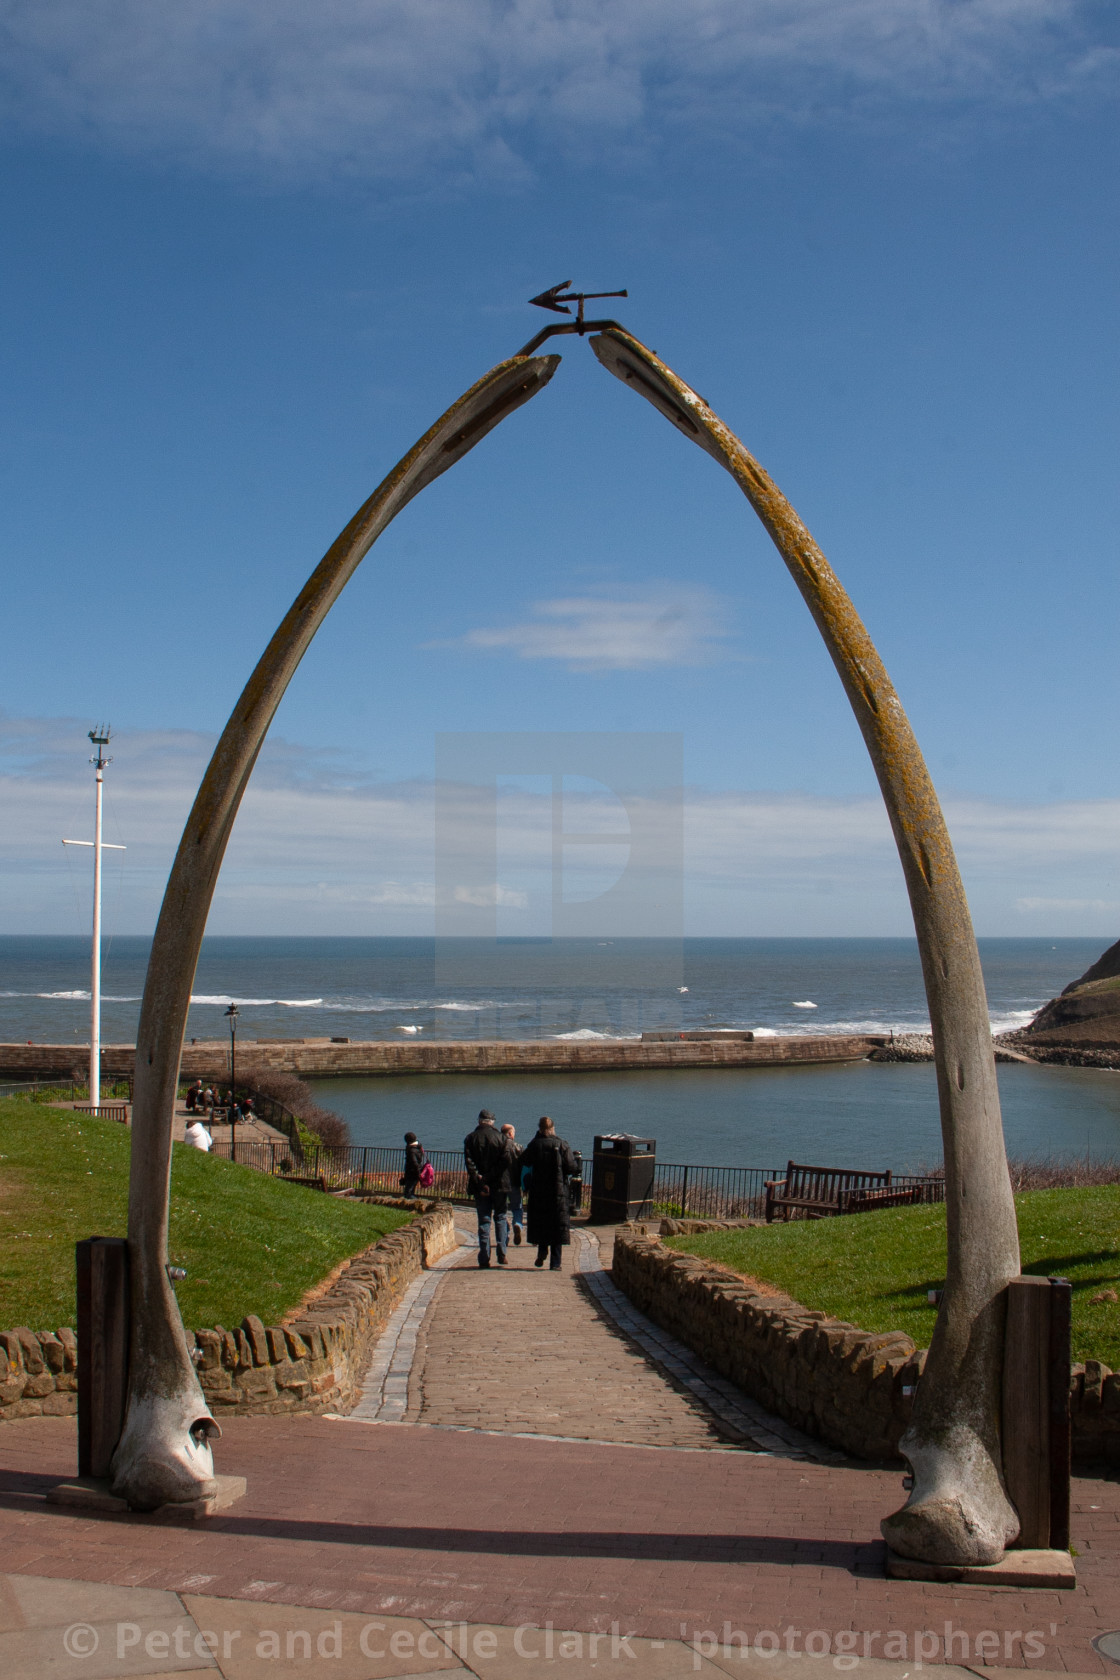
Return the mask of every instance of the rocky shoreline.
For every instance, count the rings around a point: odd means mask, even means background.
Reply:
[[[1109,948],[1086,972],[1038,1010],[1027,1026],[993,1036],[993,1045],[996,1062],[1019,1062],[1120,1071],[1120,941]],[[932,1038],[924,1034],[892,1034],[889,1042],[872,1050],[868,1059],[885,1062],[921,1062],[933,1060]]]
[[[1064,1065],[1077,1065],[1107,1067],[1120,1065],[1120,1046],[1111,1051],[1089,1051],[1080,1046],[1053,1047],[1036,1045],[1020,1031],[997,1035],[992,1039],[996,1062],[1060,1062]],[[871,1051],[868,1059],[878,1062],[930,1062],[934,1060],[932,1036],[926,1034],[895,1034],[888,1043]],[[1091,1060],[1087,1058],[1111,1055],[1115,1060]]]

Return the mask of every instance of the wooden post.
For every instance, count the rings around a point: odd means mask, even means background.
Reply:
[[[1002,1409],[1003,1461],[1007,1491],[1020,1517],[1019,1547],[1069,1549],[1070,1389],[1070,1287],[1066,1280],[1021,1275],[1008,1284]]]
[[[1070,1484],[1071,1450],[1070,1383],[1071,1369],[1071,1285],[1065,1278],[1051,1277],[1050,1282],[1049,1368],[1050,1547],[1067,1551],[1070,1543]]]
[[[127,1239],[94,1237],[76,1243],[78,1375],[78,1476],[101,1479],[108,1478],[111,1458],[123,1430],[127,1390],[129,1319],[129,1277]]]

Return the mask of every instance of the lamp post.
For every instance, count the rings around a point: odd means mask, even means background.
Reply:
[[[231,1129],[231,1160],[236,1160],[236,1028],[239,1012],[235,1003],[232,1002],[224,1013],[229,1023],[230,1037],[230,1108],[229,1113]]]

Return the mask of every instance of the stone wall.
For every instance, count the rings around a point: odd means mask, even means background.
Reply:
[[[1074,1460],[1085,1463],[1107,1462],[1111,1465],[1120,1465],[1120,1374],[1099,1361],[1087,1361],[1072,1368],[1071,1402]]]
[[[615,1238],[612,1277],[641,1311],[675,1335],[767,1409],[810,1434],[865,1460],[880,1461],[898,1458],[898,1441],[910,1417],[913,1392],[926,1357],[904,1333],[872,1334],[822,1313],[808,1310],[784,1294],[763,1294],[743,1277],[703,1259],[664,1248],[650,1223],[622,1227]],[[1120,1463],[1120,1374],[1095,1361],[1073,1367],[1071,1401],[1074,1459],[1082,1463]],[[737,1222],[662,1221],[659,1235],[682,1235],[734,1226]]]
[[[810,1434],[859,1457],[878,1462],[897,1458],[898,1441],[909,1419],[912,1399],[904,1390],[915,1386],[925,1358],[902,1332],[876,1336],[807,1308],[782,1294],[763,1294],[744,1278],[700,1258],[666,1249],[655,1236],[625,1226],[616,1234],[612,1272],[613,1280],[646,1315],[675,1335],[764,1407]],[[668,1235],[717,1228],[713,1222],[666,1221]]]
[[[383,1041],[337,1043],[326,1039],[269,1041],[237,1040],[238,1075],[251,1084],[254,1072],[285,1071],[304,1077],[349,1076],[391,1076],[400,1074],[545,1071],[564,1072],[798,1064],[862,1059],[885,1041],[882,1036],[818,1036],[746,1040],[609,1041],[605,1042],[460,1040],[400,1043]],[[86,1079],[82,1046],[0,1044],[0,1079],[18,1080],[62,1076]],[[182,1052],[181,1077],[228,1080],[229,1042],[219,1041],[186,1042]],[[102,1074],[105,1079],[132,1075],[134,1060],[133,1045],[103,1045]]]
[[[321,1295],[289,1316],[282,1325],[267,1326],[252,1314],[234,1331],[219,1326],[194,1332],[195,1357],[204,1394],[215,1416],[344,1410],[355,1400],[376,1339],[411,1280],[456,1246],[451,1205],[437,1203],[348,1262]],[[73,1331],[63,1328],[56,1334],[20,1328],[0,1335],[0,1421],[43,1415],[66,1415],[77,1411],[77,1345]]]
[[[67,1415],[77,1412],[77,1347],[75,1333],[69,1328],[60,1329],[57,1334],[47,1331],[35,1333],[25,1327],[0,1333],[0,1421],[30,1416]]]

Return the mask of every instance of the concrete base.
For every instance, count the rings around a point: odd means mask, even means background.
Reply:
[[[187,1523],[215,1515],[231,1506],[246,1494],[246,1478],[238,1476],[219,1476],[214,1479],[217,1485],[212,1493],[191,1501],[166,1504],[151,1512],[133,1512],[125,1499],[111,1493],[108,1480],[81,1477],[56,1485],[46,1494],[47,1502],[87,1510],[122,1515],[150,1516],[166,1523]]]
[[[989,1565],[958,1565],[933,1563],[902,1557],[888,1548],[886,1573],[889,1578],[905,1580],[948,1582],[989,1586],[1072,1588],[1077,1584],[1074,1562],[1070,1552],[1050,1549],[1008,1550],[1000,1562]]]

